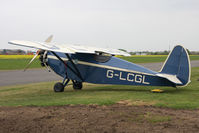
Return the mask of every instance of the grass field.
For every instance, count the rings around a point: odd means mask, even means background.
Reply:
[[[11,70],[24,69],[25,65],[26,66],[33,56],[34,55],[0,55],[0,70]],[[124,57],[119,57],[121,58],[128,61],[135,63],[142,63],[159,62],[164,62],[166,60],[167,56],[165,55],[148,55],[142,56],[144,55],[138,56],[134,55],[136,56]],[[38,58],[31,64],[30,68],[41,68],[40,62]],[[192,60],[199,60],[199,55],[194,55],[190,56],[191,61]]]
[[[0,106],[22,106],[26,105],[43,106],[57,105],[76,104],[93,104],[106,105],[113,104],[119,102],[127,102],[133,105],[151,105],[161,107],[168,107],[180,109],[194,109],[199,108],[199,67],[197,68],[192,68],[192,72],[191,83],[186,87],[176,89],[169,87],[145,87],[141,86],[137,87],[136,86],[110,85],[102,85],[84,84],[84,87],[82,91],[74,91],[71,86],[65,87],[65,92],[61,93],[54,93],[52,87],[53,89],[54,82],[42,83],[31,84],[14,86],[10,87],[0,87]],[[165,89],[164,93],[153,93],[149,91],[156,88]]]
[[[125,57],[119,57],[122,59],[135,63],[144,63],[159,62],[164,62],[166,60],[167,56],[168,55],[133,55],[135,56]],[[190,58],[190,60],[199,60],[199,55],[191,55]]]
[[[24,69],[25,67],[30,61],[33,57],[35,55],[0,55],[0,70],[11,70]],[[41,68],[40,62],[38,58],[40,57],[37,57],[32,63],[29,68]]]
[[[0,70],[15,70],[24,69],[26,65],[30,62],[31,59],[0,59]],[[41,68],[40,62],[39,59],[35,59],[35,61],[33,61],[29,68]]]

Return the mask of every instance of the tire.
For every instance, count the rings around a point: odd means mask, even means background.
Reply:
[[[81,90],[83,86],[82,83],[83,82],[73,81],[73,89],[76,90]]]
[[[63,92],[64,90],[64,85],[61,83],[59,82],[55,84],[54,87],[54,92]]]

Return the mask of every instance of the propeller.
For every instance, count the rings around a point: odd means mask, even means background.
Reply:
[[[29,67],[31,64],[40,53],[42,50],[38,50],[35,55],[31,60],[26,66],[24,69],[25,72]],[[45,43],[50,43],[52,41],[53,35],[49,36],[45,41]],[[44,64],[48,70],[49,72],[49,69],[45,63]]]
[[[53,35],[49,36],[45,41],[46,43],[50,43],[52,41]]]
[[[30,65],[39,54],[40,52],[40,50],[38,50],[35,55],[31,60],[26,66],[24,69],[25,72],[29,67]]]

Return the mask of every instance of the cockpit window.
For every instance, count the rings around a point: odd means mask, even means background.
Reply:
[[[98,62],[104,63],[110,60],[112,56],[111,54],[99,52],[96,52],[95,56],[94,54],[94,59]]]

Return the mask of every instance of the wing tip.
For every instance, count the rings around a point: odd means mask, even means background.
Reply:
[[[15,45],[16,43],[15,44],[16,40],[12,40],[7,42],[9,43],[7,44],[11,44]]]

